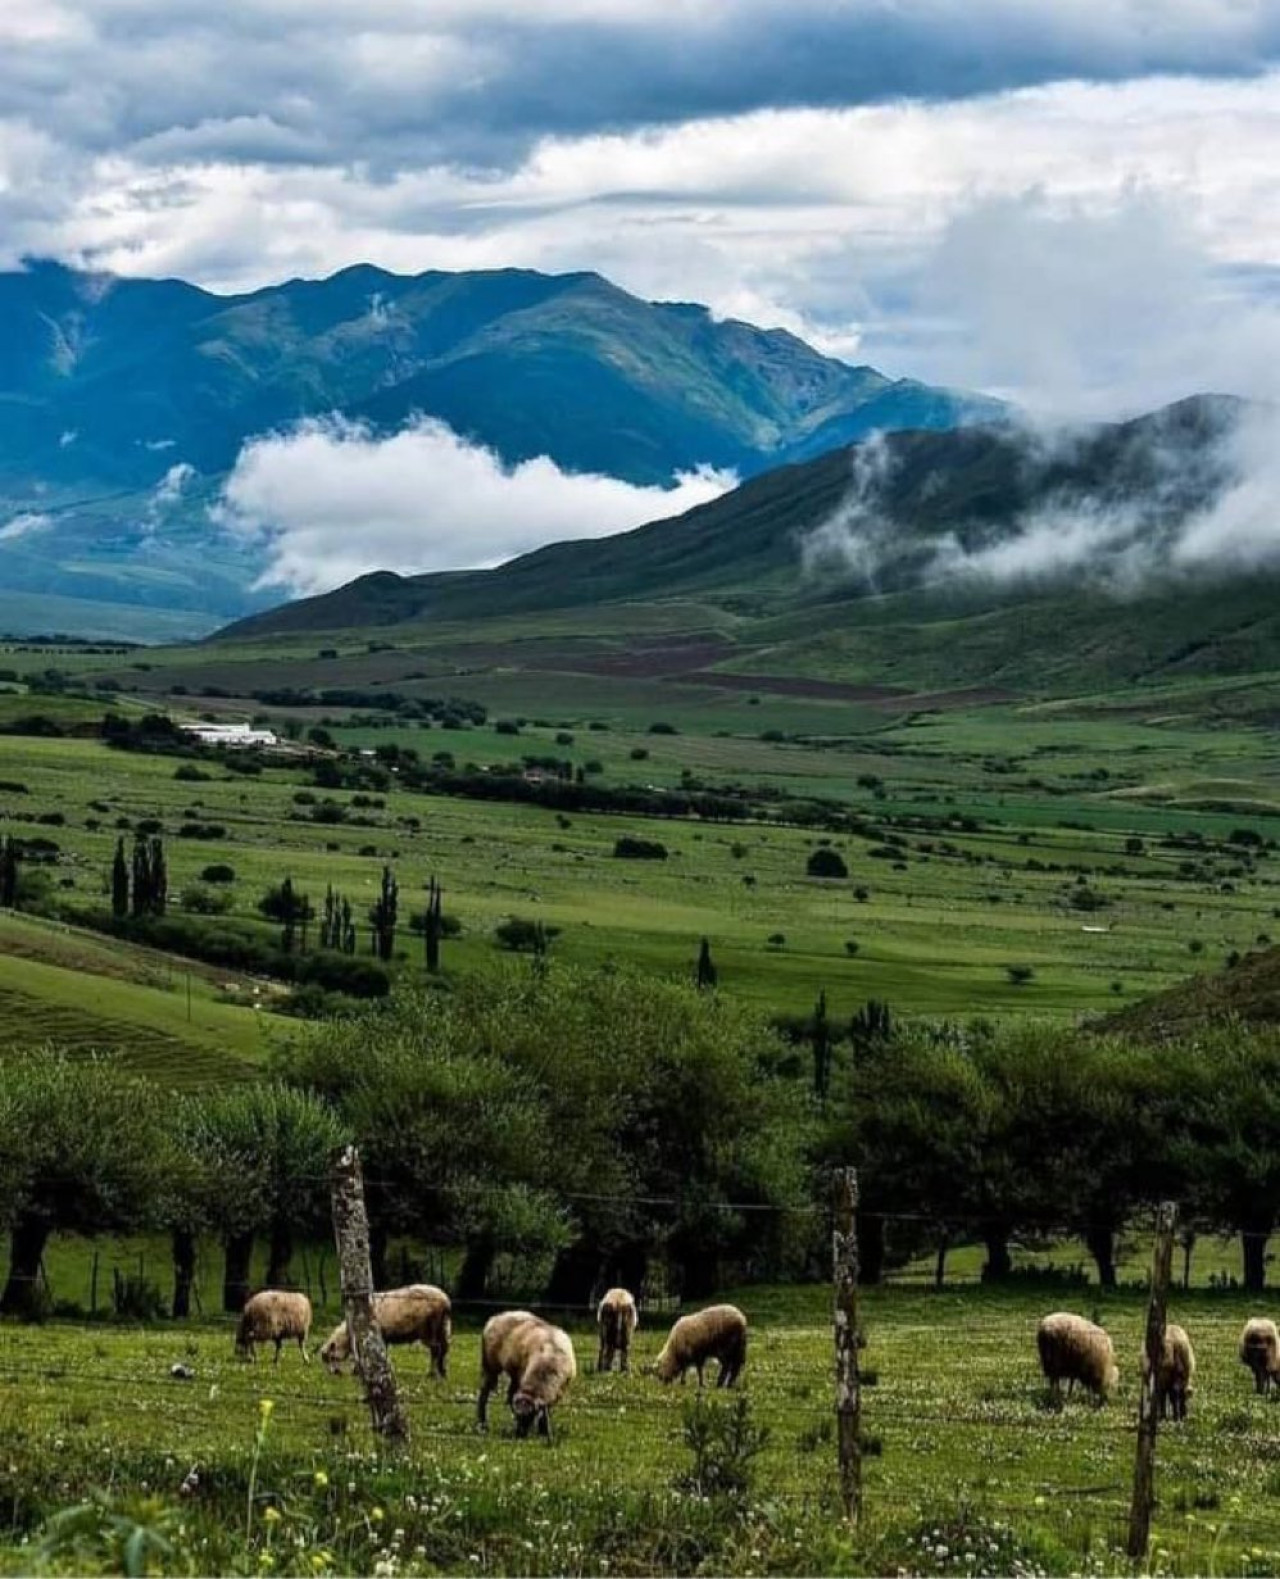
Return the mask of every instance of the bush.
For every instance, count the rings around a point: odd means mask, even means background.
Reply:
[[[677,1479],[677,1487],[704,1498],[729,1498],[743,1502],[750,1494],[755,1460],[768,1444],[769,1430],[753,1423],[749,1397],[739,1392],[728,1407],[712,1403],[701,1393],[685,1404],[683,1415],[683,1441],[693,1456],[692,1467]]]
[[[231,908],[232,896],[224,890],[194,884],[183,891],[180,900],[181,909],[191,914],[216,915],[224,914]]]
[[[655,735],[673,736],[679,733],[676,727],[669,723],[658,721],[650,724],[648,728],[648,734]]]
[[[541,955],[555,937],[559,935],[561,929],[528,918],[512,916],[494,928],[494,936],[500,948],[514,952],[531,952]]]
[[[622,836],[615,841],[613,854],[616,858],[644,860],[664,860],[668,858],[668,851],[662,843],[630,836]]]
[[[844,948],[847,955],[852,958],[856,956],[860,951],[860,944],[857,940],[851,939],[847,939],[844,944]]]
[[[205,883],[218,884],[228,884],[235,881],[235,871],[232,866],[221,863],[205,866],[200,873],[200,880]]]
[[[209,773],[195,765],[190,763],[184,763],[176,769],[173,776],[175,780],[183,782],[210,782],[213,776]]]
[[[808,876],[824,879],[842,879],[848,877],[848,868],[842,856],[835,850],[828,847],[819,847],[812,852],[807,863]]]
[[[637,746],[630,750],[629,756],[632,761],[640,761],[647,760],[649,756],[649,752],[647,748]]]
[[[1008,981],[1012,986],[1021,986],[1029,983],[1035,978],[1035,971],[1031,966],[1024,964],[1011,964],[1005,967]]]
[[[206,841],[217,841],[225,839],[227,831],[224,825],[216,824],[209,824],[197,822],[184,822],[178,830],[178,837]]]

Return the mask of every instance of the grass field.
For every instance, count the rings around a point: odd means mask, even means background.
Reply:
[[[495,1404],[487,1438],[472,1426],[479,1337],[471,1323],[460,1323],[446,1383],[429,1380],[422,1354],[397,1352],[415,1436],[407,1466],[378,1463],[354,1384],[286,1352],[279,1369],[236,1362],[227,1324],[135,1330],[62,1326],[0,1330],[0,1397],[6,1421],[5,1500],[20,1486],[31,1508],[70,1504],[104,1483],[115,1508],[163,1534],[203,1571],[234,1554],[234,1571],[366,1571],[394,1557],[394,1572],[683,1572],[703,1561],[715,1571],[761,1571],[1106,1572],[1119,1570],[1133,1454],[1142,1299],[1129,1293],[1091,1301],[1113,1335],[1122,1369],[1121,1392],[1101,1411],[1078,1398],[1050,1411],[1035,1362],[1034,1325],[1052,1295],[1006,1292],[932,1295],[895,1287],[866,1295],[864,1432],[876,1447],[865,1468],[867,1521],[855,1543],[839,1530],[826,1290],[801,1291],[753,1289],[733,1293],[754,1324],[745,1384],[755,1422],[768,1429],[746,1508],[720,1518],[675,1485],[693,1461],[683,1444],[683,1394],[642,1375],[595,1377],[592,1333],[574,1326],[580,1377],[558,1413],[553,1446],[512,1440],[507,1412]],[[1160,1432],[1152,1573],[1273,1573],[1280,1564],[1280,1506],[1275,1501],[1275,1405],[1256,1397],[1234,1351],[1245,1308],[1230,1296],[1176,1297],[1172,1312],[1192,1333],[1200,1369],[1189,1421]],[[245,1539],[246,1503],[262,1398],[272,1400]],[[638,1334],[639,1363],[655,1355],[665,1323],[656,1316]],[[4,1569],[25,1572],[32,1550],[19,1545],[0,1557]],[[171,1380],[173,1363],[191,1366],[193,1381]],[[178,1489],[194,1473],[199,1489],[184,1499]]]
[[[714,668],[663,673],[662,642],[731,636],[731,616],[634,610],[627,642],[612,639],[587,612],[475,633],[437,629],[387,651],[335,637],[331,660],[311,641],[114,655],[0,651],[19,688],[0,697],[0,729],[36,710],[79,729],[110,708],[246,718],[262,714],[295,734],[320,723],[351,749],[397,743],[485,768],[535,755],[566,758],[604,785],[736,784],[836,802],[865,819],[868,837],[834,836],[850,875],[832,883],[805,875],[820,833],[783,821],[730,824],[550,810],[391,788],[362,796],[314,787],[314,766],[295,758],[250,779],[206,760],[200,781],[176,779],[177,759],[118,751],[89,736],[0,735],[0,832],[54,841],[48,895],[70,908],[104,905],[115,842],[143,818],[162,824],[172,911],[210,863],[232,866],[231,916],[252,919],[262,893],[287,875],[318,904],[331,883],[363,918],[387,862],[400,879],[399,979],[421,973],[421,942],[405,925],[434,874],[462,931],[443,945],[446,980],[493,970],[496,924],[515,914],[556,927],[553,961],[637,963],[658,974],[691,973],[701,937],[709,938],[723,991],[776,1014],[805,1014],[823,990],[836,1022],[876,997],[905,1017],[1073,1017],[1130,1003],[1280,935],[1280,745],[1238,682],[1198,681],[1085,696],[824,695],[717,682]],[[690,1495],[682,1397],[645,1378],[589,1375],[590,1332],[575,1326],[581,1374],[550,1449],[471,1429],[477,1322],[462,1320],[449,1383],[429,1383],[420,1356],[404,1361],[416,1441],[406,1466],[377,1461],[353,1384],[286,1356],[279,1373],[237,1365],[225,1321],[133,1329],[97,1322],[0,1328],[1,1570],[116,1571],[133,1535],[164,1571],[397,1572],[1117,1572],[1132,1455],[1141,1292],[978,1286],[979,1249],[952,1252],[946,1292],[926,1292],[927,1266],[867,1296],[867,1461],[867,1526],[853,1541],[837,1520],[826,1289],[738,1291],[756,1329],[747,1377],[753,1415],[769,1432],[746,1504]],[[272,1013],[280,988],[47,919],[0,913],[0,1045],[111,1049],[164,1085],[186,1088],[251,1077],[298,1022]],[[1162,1433],[1152,1572],[1258,1574],[1280,1572],[1280,1474],[1273,1406],[1255,1399],[1234,1348],[1246,1306],[1207,1281],[1239,1266],[1236,1248],[1200,1243],[1193,1288],[1173,1303],[1197,1344],[1201,1379],[1190,1422]],[[1123,1389],[1110,1408],[1048,1410],[1034,1363],[1034,1320],[1061,1303],[1102,1316],[1118,1341]],[[326,683],[479,700],[490,710],[485,727],[427,728],[369,707],[267,707],[250,690]],[[151,1238],[101,1243],[99,1309],[115,1269],[168,1286],[168,1243]],[[89,1308],[94,1246],[59,1238],[45,1262],[54,1301]],[[85,698],[22,690],[47,667],[132,688]],[[1020,1252],[1019,1271],[1087,1260],[1076,1244]],[[196,1278],[200,1311],[217,1309],[219,1256],[208,1246]],[[332,1255],[307,1247],[300,1275],[333,1299]],[[666,860],[616,859],[622,834],[662,842]],[[49,1532],[48,1515],[98,1496],[106,1503]],[[1127,1243],[1121,1278],[1140,1281],[1149,1248]],[[641,1330],[642,1359],[659,1344],[657,1316]],[[223,829],[213,840],[181,836],[195,822]],[[759,651],[732,678],[761,674]]]

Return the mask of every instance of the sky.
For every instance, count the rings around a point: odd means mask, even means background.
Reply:
[[[1273,397],[1280,356],[1280,0],[536,0],[38,0],[0,4],[0,267],[37,254],[123,274],[172,275],[231,291],[369,261],[397,271],[508,266],[599,271],[645,298],[705,301],[715,313],[793,329],[832,354],[934,382],[985,389],[1052,417],[1121,415],[1206,387]]]

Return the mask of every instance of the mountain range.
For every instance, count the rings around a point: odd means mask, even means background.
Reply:
[[[161,636],[200,631],[273,600],[253,587],[265,565],[263,548],[218,529],[208,515],[247,440],[309,418],[337,415],[384,435],[428,415],[512,464],[544,454],[564,469],[665,487],[681,472],[709,465],[747,478],[834,450],[879,430],[941,430],[1004,416],[998,401],[903,380],[823,356],[789,332],[715,318],[704,306],[642,301],[592,273],[549,275],[524,270],[398,275],[361,264],[319,281],[295,280],[238,296],[219,296],[181,281],[107,278],[40,261],[0,279],[0,626]]]

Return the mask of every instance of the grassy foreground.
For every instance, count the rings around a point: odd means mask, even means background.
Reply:
[[[558,1413],[553,1445],[514,1441],[505,1409],[495,1408],[487,1438],[472,1425],[479,1336],[473,1324],[457,1334],[447,1383],[430,1381],[422,1353],[396,1353],[411,1412],[413,1443],[402,1463],[379,1460],[354,1383],[287,1353],[278,1370],[236,1362],[227,1324],[143,1329],[63,1325],[0,1329],[0,1414],[6,1422],[0,1468],[0,1571],[93,1571],[141,1560],[131,1571],[432,1573],[743,1572],[1105,1573],[1126,1571],[1122,1540],[1133,1457],[1142,1297],[1076,1293],[1077,1308],[1098,1312],[1114,1336],[1123,1374],[1119,1396],[1104,1410],[1075,1399],[1059,1413],[1049,1410],[1034,1360],[1034,1321],[1062,1297],[1050,1292],[966,1290],[935,1295],[894,1287],[866,1295],[865,1408],[867,1520],[855,1538],[838,1518],[826,1289],[741,1291],[754,1331],[745,1382],[752,1424],[767,1430],[744,1496],[697,1492],[684,1415],[693,1389],[664,1389],[645,1375],[596,1377],[590,1328],[575,1326],[580,1378]],[[1257,1398],[1234,1350],[1246,1307],[1230,1296],[1177,1297],[1171,1313],[1191,1331],[1200,1371],[1189,1422],[1160,1431],[1151,1572],[1261,1574],[1280,1570],[1276,1406]],[[664,1321],[656,1316],[640,1331],[638,1364],[656,1354]],[[190,1366],[192,1380],[170,1378],[173,1363]]]

